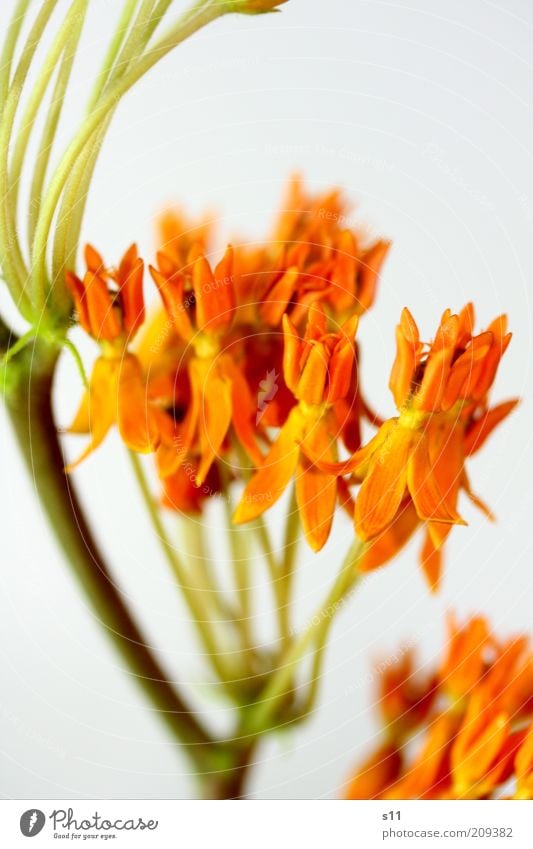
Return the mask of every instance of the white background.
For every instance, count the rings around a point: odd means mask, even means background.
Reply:
[[[394,564],[371,576],[334,624],[319,708],[305,726],[273,738],[260,749],[248,792],[256,798],[336,797],[352,766],[376,741],[378,728],[372,712],[371,665],[416,640],[425,661],[435,657],[443,640],[445,611],[487,612],[502,635],[531,626],[531,308],[533,200],[531,112],[533,13],[528,0],[473,1],[290,0],[281,14],[256,19],[233,16],[215,24],[178,49],[137,86],[121,106],[109,134],[95,178],[83,233],[113,262],[134,238],[148,258],[153,253],[153,218],[163,204],[176,200],[194,211],[217,209],[221,245],[229,233],[261,237],[270,223],[289,172],[299,168],[315,190],[341,184],[371,231],[394,240],[375,308],[362,323],[364,391],[385,415],[394,411],[386,385],[393,354],[394,326],[404,304],[412,309],[426,338],[431,336],[442,310],[475,299],[480,327],[505,310],[515,336],[499,373],[494,400],[523,395],[524,403],[469,466],[473,485],[499,516],[493,527],[466,503],[463,511],[471,526],[452,532],[441,593],[431,598],[417,566],[418,538]],[[56,550],[2,412],[0,423],[1,568],[0,576],[1,754],[0,794],[5,797],[83,797],[162,798],[193,797],[197,791],[188,764],[111,648]],[[166,665],[187,685],[213,728],[228,728],[229,708],[205,682],[208,678],[184,611],[148,526],[119,441],[114,436],[75,474],[88,510],[119,578]],[[75,127],[119,4],[92,0],[62,141]],[[331,543],[318,557],[301,548],[297,613],[302,624],[324,594],[350,541],[350,523],[337,521]],[[58,385],[58,416],[66,424],[82,389],[70,362],[64,361]],[[14,2],[3,0],[0,29],[4,29]],[[257,581],[264,596],[263,565],[257,560]],[[210,534],[223,551],[216,526]]]

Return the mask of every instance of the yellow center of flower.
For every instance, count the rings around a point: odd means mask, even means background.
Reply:
[[[401,412],[398,421],[400,426],[410,430],[418,430],[427,418],[429,414],[427,412],[415,410],[411,408],[404,408]]]
[[[213,335],[205,333],[200,333],[193,339],[192,343],[197,356],[202,359],[209,359],[214,357],[219,353],[220,347],[218,339]]]

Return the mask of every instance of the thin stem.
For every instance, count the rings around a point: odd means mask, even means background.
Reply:
[[[60,283],[66,268],[75,265],[80,233],[92,178],[103,142],[114,113],[112,109],[95,134],[94,138],[87,143],[86,148],[81,154],[66,185],[61,206],[56,223],[52,268],[52,287]],[[122,76],[143,51],[149,37],[148,26],[154,0],[143,0],[128,36],[124,39],[124,21],[120,20],[117,34],[122,29],[120,41],[117,50],[122,47],[113,65],[108,68],[106,80],[93,104],[93,109],[98,101],[100,93]],[[131,17],[137,5],[137,0],[132,9],[125,10]]]
[[[228,11],[224,4],[206,1],[194,5],[170,30],[169,33],[146,52],[126,74],[112,85],[82,125],[78,133],[69,146],[54,174],[41,210],[34,240],[33,291],[34,305],[42,310],[46,299],[46,246],[56,207],[66,182],[79,155],[87,142],[109,113],[113,111],[118,101],[140,78],[177,45],[203,27]],[[68,312],[70,300],[66,291],[61,292],[57,287],[54,297],[54,306],[59,310]]]
[[[253,638],[251,630],[251,604],[250,581],[250,559],[249,538],[246,531],[232,524],[232,519],[234,508],[230,490],[230,482],[226,479],[223,496],[226,524],[231,554],[237,596],[239,605],[239,609],[236,624],[240,632],[244,649],[248,651],[253,650]]]
[[[69,41],[65,48],[52,97],[50,108],[44,125],[40,142],[36,157],[30,192],[30,198],[28,224],[28,237],[30,253],[41,206],[41,199],[53,145],[62,110],[67,89],[81,33],[87,5],[85,5],[76,25],[72,30]]]
[[[80,233],[88,197],[88,191],[102,144],[113,114],[112,112],[104,121],[93,138],[87,145],[80,155],[65,187],[59,212],[56,221],[53,251],[51,288],[53,289],[62,279],[65,269],[75,267]]]
[[[31,305],[25,289],[28,272],[24,262],[10,206],[9,159],[10,141],[16,114],[25,81],[38,44],[58,0],[45,0],[34,22],[18,63],[4,106],[0,130],[0,252],[7,282],[13,297],[23,315],[29,319],[32,314]]]
[[[173,0],[160,0],[154,8],[151,21],[147,29],[147,44],[150,39],[163,19],[166,13],[172,4]]]
[[[31,93],[23,115],[11,162],[9,174],[10,212],[13,228],[16,228],[17,208],[20,179],[28,144],[37,114],[42,104],[45,94],[60,58],[63,53],[62,69],[63,73],[61,80],[64,95],[86,12],[88,0],[74,0],[62,24],[42,65],[36,82]],[[61,106],[61,99],[58,104],[52,99],[51,112]]]
[[[322,674],[322,670],[329,633],[333,620],[333,616],[324,618],[322,630],[316,635],[316,646],[310,675],[308,692],[302,705],[298,712],[298,719],[305,718],[314,708]],[[348,585],[342,598],[344,599],[347,593],[351,591],[360,578],[360,573],[355,569],[351,581]]]
[[[125,0],[124,6],[116,29],[104,58],[102,67],[96,78],[95,83],[88,102],[87,112],[90,114],[100,97],[107,83],[111,71],[131,23],[136,8],[139,0]]]
[[[364,544],[356,540],[349,551],[334,584],[325,600],[305,629],[293,643],[284,656],[277,670],[273,674],[260,696],[255,706],[251,708],[244,720],[242,734],[252,735],[264,732],[269,727],[280,706],[292,693],[292,685],[297,666],[315,640],[319,639],[325,626],[323,620],[328,620],[334,616],[344,595],[353,583],[357,564],[364,550]]]
[[[129,455],[134,473],[147,509],[149,517],[166,558],[177,580],[190,611],[199,636],[205,648],[212,666],[222,683],[230,684],[234,679],[234,674],[227,664],[225,653],[221,650],[213,633],[212,623],[199,594],[192,586],[185,566],[182,562],[170,540],[147,481],[140,459],[135,453],[130,451]]]
[[[13,58],[20,33],[31,0],[18,0],[11,18],[0,59],[0,111],[3,111],[4,105],[8,95]]]
[[[293,487],[286,520],[283,547],[283,557],[280,567],[280,586],[279,590],[280,608],[280,628],[285,649],[290,642],[291,628],[290,624],[291,598],[295,562],[300,534],[300,524],[295,487]]]
[[[205,730],[161,668],[127,607],[124,596],[117,586],[90,531],[70,479],[64,472],[64,463],[51,407],[51,391],[58,350],[38,341],[34,350],[22,352],[10,365],[11,380],[6,397],[6,404],[20,448],[33,480],[37,496],[69,564],[84,590],[98,622],[103,627],[126,663],[132,676],[143,688],[146,694],[200,771],[212,769],[215,746]]]
[[[261,549],[267,563],[272,591],[274,598],[275,609],[280,639],[282,642],[282,648],[287,643],[290,636],[286,630],[287,615],[282,583],[283,583],[282,574],[276,558],[272,549],[272,545],[266,524],[261,515],[252,525]]]
[[[3,355],[0,359],[0,367],[6,366],[12,358],[18,354],[35,336],[35,330],[31,328],[21,336]]]
[[[198,590],[206,596],[207,602],[212,609],[214,615],[223,623],[232,617],[224,599],[222,590],[218,585],[212,569],[212,565],[205,542],[203,521],[201,516],[184,515],[181,523],[190,565],[190,572],[194,577]]]

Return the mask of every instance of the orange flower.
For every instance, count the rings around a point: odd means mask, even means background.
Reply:
[[[411,713],[408,699],[396,698],[391,703],[390,682],[380,681],[380,693],[386,748],[399,754],[395,769],[387,782],[381,769],[380,782],[376,781],[377,759],[382,757],[383,745],[379,745],[376,751],[357,772],[354,780],[359,798],[408,799],[414,798],[473,799],[497,797],[503,793],[503,786],[512,778],[516,779],[515,798],[532,798],[533,788],[533,654],[525,638],[519,637],[500,643],[491,632],[486,621],[479,616],[460,627],[453,618],[450,623],[449,646],[445,659],[433,676],[431,690],[424,679],[417,682],[410,663],[402,658],[388,674],[396,681],[395,692],[400,694],[415,690],[432,694],[430,699],[422,697],[423,710]],[[394,718],[402,707],[402,701],[406,707],[409,722],[390,721],[391,705]],[[411,744],[415,737],[420,741],[418,754]]]
[[[274,444],[245,489],[234,517],[236,523],[246,522],[257,517],[280,498],[292,477],[296,474],[296,496],[303,528],[308,542],[314,550],[321,550],[329,535],[337,500],[338,487],[335,476],[323,473],[307,458],[310,453],[330,460],[334,459],[336,444],[341,428],[335,413],[334,404],[346,395],[352,383],[355,359],[354,338],[358,322],[356,315],[337,332],[328,332],[326,314],[321,306],[313,305],[310,310],[305,335],[301,339],[289,316],[284,316],[284,358],[283,365],[285,381],[299,403],[291,411]]]
[[[198,457],[197,484],[203,483],[232,426],[241,444],[253,460],[260,461],[261,454],[256,442],[256,433],[253,423],[257,409],[241,369],[232,355],[222,347],[222,343],[228,344],[228,335],[234,318],[235,302],[232,267],[233,253],[229,246],[224,256],[213,271],[205,257],[201,255],[194,260],[190,271],[179,271],[167,257],[158,254],[160,268],[149,268],[160,293],[167,315],[173,329],[186,346],[181,358],[187,370],[190,387],[190,401],[182,422],[169,421],[161,435],[161,444],[157,453],[158,468],[162,477],[173,475],[189,454]]]
[[[474,308],[469,304],[458,316],[445,311],[433,343],[427,347],[420,341],[418,329],[408,310],[404,309],[397,331],[397,354],[391,374],[390,385],[400,416],[387,420],[372,440],[346,463],[335,466],[322,463],[321,467],[326,471],[351,474],[362,484],[356,499],[354,515],[356,531],[361,540],[375,541],[378,551],[369,550],[363,569],[374,568],[396,553],[421,521],[428,531],[420,559],[432,590],[438,586],[441,570],[441,547],[453,525],[466,524],[457,509],[458,494],[462,489],[478,507],[491,517],[490,511],[471,490],[465,468],[465,459],[480,448],[492,430],[516,405],[516,399],[488,409],[487,394],[494,379],[499,362],[510,340],[505,317],[497,318],[484,333],[473,336]]]
[[[204,253],[209,249],[212,233],[212,228],[206,216],[198,221],[191,221],[180,209],[168,209],[160,216],[157,223],[157,233],[161,254],[168,258],[174,265],[176,270],[183,271],[189,262],[190,255],[198,255]]]
[[[372,305],[381,267],[389,248],[389,242],[377,241],[363,248],[357,235],[350,227],[349,211],[338,190],[312,197],[305,192],[301,180],[296,176],[290,183],[287,197],[275,228],[271,247],[260,254],[251,253],[261,261],[257,273],[246,277],[240,276],[239,288],[249,295],[247,299],[242,293],[240,299],[251,300],[259,304],[260,319],[273,328],[279,325],[284,314],[289,314],[295,326],[300,324],[312,303],[321,302],[342,322],[351,313],[361,314]]]
[[[154,451],[159,441],[157,411],[147,404],[145,382],[141,366],[136,356],[128,352],[127,346],[144,320],[144,303],[142,291],[144,265],[137,252],[136,246],[132,245],[124,255],[117,269],[106,268],[100,254],[89,245],[85,250],[87,270],[82,281],[73,272],[67,272],[67,285],[72,293],[80,325],[101,345],[102,353],[95,362],[87,390],[68,432],[79,434],[90,433],[89,444],[75,463],[67,467],[70,471],[97,448],[113,425],[117,424],[123,441],[133,450],[140,452]]]
[[[144,267],[143,261],[139,258],[136,246],[132,245],[125,253],[117,269],[106,268],[100,254],[88,244],[85,249],[86,272],[82,281],[71,271],[66,271],[66,282],[74,300],[79,323],[96,341],[113,343],[120,339],[125,344],[136,332],[144,320],[144,303],[142,290]],[[110,288],[109,283],[114,284],[114,288]]]

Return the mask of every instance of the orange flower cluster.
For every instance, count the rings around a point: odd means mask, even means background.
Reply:
[[[380,683],[380,710],[384,727],[384,741],[357,772],[349,784],[347,798],[354,799],[483,799],[509,797],[523,799],[533,799],[533,650],[524,636],[500,642],[491,631],[485,619],[477,616],[461,627],[452,619],[450,623],[447,653],[439,669],[425,677],[416,673],[413,652],[405,652],[400,660],[388,666]]]
[[[338,190],[312,197],[295,178],[269,241],[260,246],[228,247],[216,265],[210,262],[212,234],[207,222],[190,222],[178,213],[167,214],[160,223],[161,246],[150,272],[164,307],[144,323],[143,264],[132,246],[116,270],[107,268],[94,248],[86,249],[87,271],[82,281],[70,272],[67,278],[81,326],[100,344],[101,351],[71,431],[91,434],[84,456],[97,447],[115,422],[126,445],[135,451],[154,453],[166,504],[180,511],[199,511],[204,501],[236,478],[247,482],[233,520],[238,524],[255,519],[277,501],[293,478],[299,513],[306,539],[313,550],[320,550],[328,539],[337,505],[353,512],[356,534],[369,545],[361,567],[370,570],[389,560],[422,523],[427,531],[421,559],[431,586],[436,588],[440,573],[440,549],[453,524],[464,524],[456,506],[460,490],[489,512],[471,490],[464,463],[513,407],[514,400],[490,409],[486,398],[509,338],[504,317],[494,321],[484,333],[473,335],[474,315],[470,304],[458,315],[445,312],[433,343],[423,344],[411,314],[404,309],[397,332],[398,351],[389,383],[400,415],[382,423],[363,400],[359,385],[357,327],[374,300],[380,269],[389,247],[386,241],[367,242],[350,226],[347,207]],[[362,445],[361,427],[363,421],[379,430],[367,445]]]

